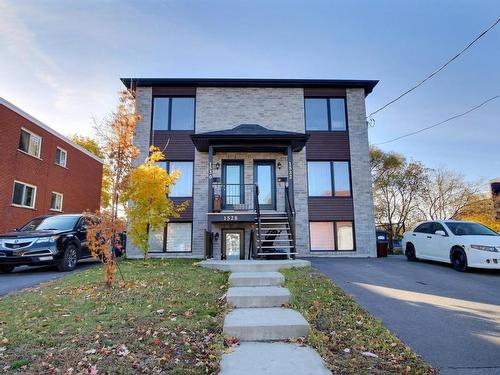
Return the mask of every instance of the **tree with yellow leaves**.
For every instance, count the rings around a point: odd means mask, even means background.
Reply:
[[[161,230],[169,219],[173,217],[179,217],[179,213],[187,207],[187,202],[177,205],[167,198],[171,187],[180,176],[180,172],[176,171],[169,173],[163,168],[156,163],[165,159],[164,154],[157,148],[153,146],[150,149],[150,155],[143,164],[132,170],[128,179],[128,185],[126,190],[124,196],[130,203],[126,209],[129,225],[127,233],[132,243],[138,247],[144,254],[146,260],[149,249],[149,245],[148,236],[150,231],[154,231]]]

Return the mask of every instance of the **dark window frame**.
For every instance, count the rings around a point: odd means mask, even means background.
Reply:
[[[194,234],[193,227],[193,221],[168,221],[163,227],[163,241],[162,250],[160,251],[148,251],[148,254],[192,254],[193,252],[193,232]],[[167,242],[168,224],[172,224],[170,223],[177,224],[191,224],[191,249],[189,252],[185,251],[167,251]],[[149,232],[149,227],[148,229],[148,234]]]
[[[176,197],[169,196],[170,198],[179,199],[186,199],[193,198],[194,190],[194,160],[164,160],[162,161],[166,163],[166,169],[169,174],[170,172],[170,166],[172,162],[188,162],[192,163],[192,175],[191,180],[192,178],[191,191],[191,195],[189,196],[174,196]]]
[[[356,248],[356,237],[355,224],[354,220],[309,220],[308,224],[309,236],[309,249],[311,253],[339,252],[353,252],[357,251]],[[333,224],[334,236],[334,245],[335,249],[319,250],[313,250],[311,244],[311,229],[310,222],[324,222],[328,223]],[[338,250],[338,245],[337,224],[339,222],[348,222],[352,224],[353,245],[353,249],[349,250]]]
[[[306,132],[349,132],[348,114],[347,101],[345,96],[304,96],[304,118],[305,122],[304,124]],[[324,130],[308,129],[307,126],[307,120],[306,101],[309,99],[321,99],[326,100],[327,104],[327,109],[328,129]],[[332,129],[332,121],[331,110],[330,99],[343,99],[344,103],[345,121],[345,129],[339,130],[341,129]]]
[[[184,132],[195,132],[196,126],[196,96],[190,95],[155,95],[152,97],[151,114],[151,123],[150,128],[152,133],[155,131]],[[193,110],[193,129],[171,129],[172,111],[172,98],[192,98],[194,103]],[[169,104],[167,120],[167,129],[154,129],[154,117],[155,99],[158,98],[169,98]]]
[[[352,186],[352,176],[351,165],[350,160],[306,160],[307,185],[308,194],[308,198],[319,199],[329,199],[333,198],[342,199],[346,199],[346,198],[350,199],[353,197]],[[309,163],[313,163],[316,162],[330,162],[331,185],[331,189],[332,195],[326,196],[310,195],[309,182]],[[344,162],[348,163],[349,181],[349,195],[347,196],[340,195],[336,195],[335,183],[334,166],[334,162]]]

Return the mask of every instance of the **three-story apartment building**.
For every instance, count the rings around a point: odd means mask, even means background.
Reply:
[[[36,216],[66,213],[81,213],[87,210],[94,211],[99,209],[100,203],[103,162],[94,155],[11,103],[0,97],[0,170],[2,174],[0,178],[0,233],[13,230]]]
[[[125,86],[135,92],[137,110],[142,118],[137,127],[135,141],[141,151],[137,164],[146,159],[150,144],[165,151],[166,159],[162,164],[168,171],[179,170],[182,174],[169,196],[175,202],[189,201],[189,208],[178,218],[170,220],[160,232],[150,234],[151,255],[163,257],[212,257],[218,259],[274,258],[296,256],[376,256],[375,231],[365,98],[373,89],[378,81],[360,80],[199,79],[145,79],[127,78],[122,80]],[[140,251],[128,243],[128,257],[141,257]]]

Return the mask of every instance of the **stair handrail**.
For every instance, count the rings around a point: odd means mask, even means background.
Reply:
[[[292,204],[290,199],[289,188],[288,186],[285,186],[285,209],[287,216],[292,240],[293,252],[296,253],[297,251],[296,247],[295,234],[295,210]]]
[[[261,248],[261,217],[260,213],[259,196],[259,189],[257,184],[255,184],[254,191],[254,204],[256,213],[257,225],[258,238],[259,240],[257,245],[258,247],[258,253],[260,253],[262,249]]]

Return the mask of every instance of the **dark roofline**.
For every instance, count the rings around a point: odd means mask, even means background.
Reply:
[[[370,94],[379,81],[377,80],[356,80],[334,79],[254,79],[240,78],[236,79],[232,78],[121,78],[122,83],[128,88],[137,87],[166,87],[170,86],[177,87],[272,87],[303,88],[323,88],[327,87],[350,88],[365,88],[365,95]]]

